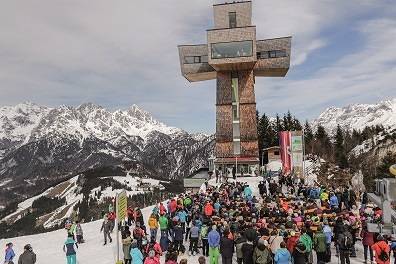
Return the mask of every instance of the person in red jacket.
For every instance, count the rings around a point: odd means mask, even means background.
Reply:
[[[112,232],[115,226],[115,222],[116,216],[115,212],[113,210],[109,212],[108,215],[108,219],[110,223],[110,232]]]
[[[134,221],[134,212],[131,206],[129,206],[127,210],[128,224],[129,227]]]
[[[362,239],[362,243],[364,248],[364,255],[365,263],[367,263],[368,251],[370,252],[370,258],[371,264],[373,261],[373,254],[372,245],[374,245],[374,239],[375,233],[373,232],[369,232],[367,229],[367,225],[364,225],[360,235]]]
[[[377,240],[378,242],[373,245],[371,247],[373,251],[375,251],[375,260],[377,264],[390,264],[390,257],[389,253],[390,251],[390,247],[383,236],[382,235],[378,235]],[[380,255],[382,250],[384,250],[388,255],[388,260],[386,261],[382,261],[379,256]]]
[[[295,231],[293,230],[291,230],[290,233],[290,235],[287,240],[286,247],[289,250],[290,254],[293,254],[294,247],[296,244],[298,239],[295,235]]]
[[[170,213],[175,212],[177,208],[177,201],[174,199],[172,199],[170,203]]]
[[[159,206],[160,214],[161,215],[165,214],[167,211],[165,207],[162,202],[161,202]]]
[[[211,201],[207,203],[205,207],[205,214],[207,218],[210,218],[213,214],[214,208],[212,204],[213,202]]]
[[[150,241],[146,246],[144,250],[147,256],[151,250],[154,250],[156,258],[158,258],[159,259],[162,254],[162,250],[159,244],[160,243],[157,243],[155,238],[156,237],[152,236]]]

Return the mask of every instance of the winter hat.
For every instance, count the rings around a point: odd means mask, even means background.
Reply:
[[[216,224],[215,226],[214,224],[212,227],[212,230],[216,230],[217,228]]]
[[[350,219],[348,220],[354,221],[357,219],[355,217],[351,215],[352,216],[347,217]]]
[[[378,235],[377,237],[377,241],[385,241],[385,239],[382,235]]]
[[[290,236],[294,237],[295,235],[295,231],[291,230],[290,232]]]

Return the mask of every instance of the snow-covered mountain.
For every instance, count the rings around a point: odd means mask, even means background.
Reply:
[[[353,129],[362,130],[367,126],[371,126],[382,125],[386,128],[391,128],[396,126],[396,97],[395,99],[379,102],[375,104],[353,104],[342,108],[334,107],[328,108],[313,121],[312,126],[314,130],[320,125],[324,127],[326,131],[332,134],[336,131],[338,123],[342,129],[352,131]]]
[[[135,104],[126,110],[119,110],[112,112],[100,106],[89,103],[83,104],[76,108],[68,106],[61,106],[54,108],[45,107],[29,102],[25,102],[12,107],[0,107],[0,179],[3,183],[4,189],[0,191],[0,201],[4,201],[5,197],[13,199],[23,195],[31,195],[33,191],[43,190],[56,182],[91,168],[119,164],[128,164],[140,168],[150,176],[175,177],[185,177],[202,167],[206,167],[208,157],[214,152],[214,135],[190,134],[176,127],[170,127],[156,120],[148,113],[141,110]]]

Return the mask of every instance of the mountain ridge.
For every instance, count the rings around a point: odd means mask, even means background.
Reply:
[[[339,124],[344,131],[361,130],[365,128],[363,127],[370,126],[382,125],[385,127],[392,127],[396,126],[396,98],[393,99],[381,101],[374,104],[353,104],[343,107],[329,107],[312,122],[312,127],[316,129],[319,125],[324,127],[329,133],[334,134]]]
[[[108,166],[115,165],[136,166],[140,164],[141,172],[155,175],[160,174],[165,178],[170,177],[178,178],[185,177],[200,168],[207,166],[207,159],[214,151],[214,135],[190,134],[179,128],[168,126],[158,121],[147,112],[134,105],[125,110],[117,110],[112,112],[100,106],[88,102],[77,107],[63,105],[55,108],[45,107],[29,102],[25,102],[12,107],[0,107],[0,180],[13,179],[5,185],[6,189],[0,192],[0,201],[4,201],[6,196],[19,197],[29,185],[40,186],[41,190],[45,185],[44,180],[49,184],[56,179],[60,178],[64,179],[81,172],[99,166]],[[32,194],[33,190],[29,190],[27,194]]]

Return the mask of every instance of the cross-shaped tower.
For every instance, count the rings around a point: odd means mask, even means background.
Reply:
[[[256,40],[256,27],[251,24],[252,12],[252,1],[214,4],[214,29],[207,30],[207,44],[195,45],[182,45],[178,46],[181,69],[182,74],[188,81],[193,82],[215,79],[217,80],[216,97],[216,154],[215,165],[227,166],[236,164],[240,168],[246,168],[253,165],[259,165],[259,156],[255,94],[254,89],[255,77],[282,77],[286,75],[290,65],[291,37],[262,40]],[[251,172],[245,169],[245,173]]]

